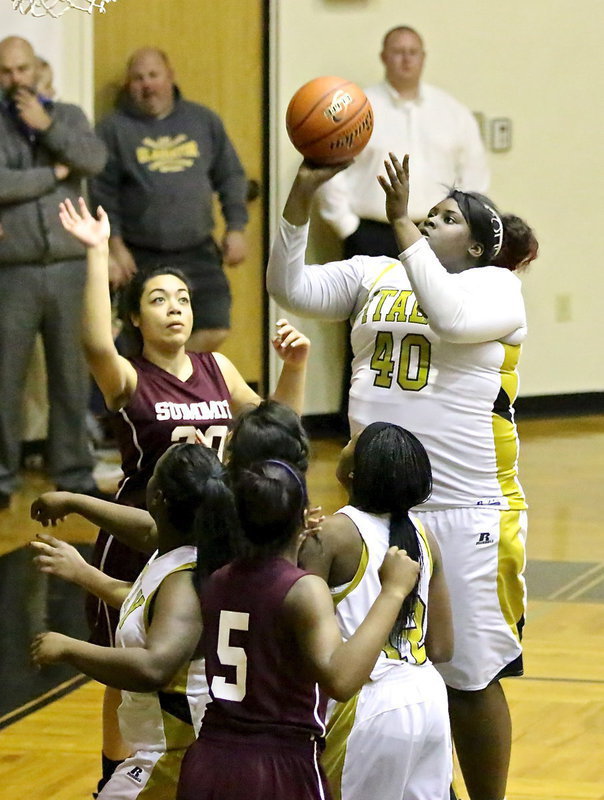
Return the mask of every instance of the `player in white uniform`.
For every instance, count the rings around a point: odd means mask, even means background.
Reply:
[[[133,754],[119,765],[98,796],[103,800],[141,800],[153,797],[174,797],[182,758],[187,747],[195,741],[206,704],[208,691],[201,659],[194,656],[202,629],[196,576],[207,574],[228,561],[228,535],[238,523],[233,496],[226,484],[224,471],[214,451],[198,445],[174,445],[159,459],[147,491],[147,504],[156,526],[159,547],[133,585],[123,584],[87,564],[72,547],[49,536],[34,544],[40,568],[74,581],[121,608],[115,647],[99,646],[54,633],[41,634],[33,643],[34,663],[43,664],[65,661],[99,681],[123,690],[118,714],[122,734]],[[116,514],[147,516],[147,511],[112,504]],[[210,546],[213,554],[211,563],[206,556]]]
[[[455,631],[455,654],[450,664],[439,667],[448,686],[453,736],[471,800],[500,800],[504,797],[511,742],[509,711],[498,678],[522,672],[520,636],[524,618],[525,590],[523,579],[526,501],[517,478],[518,442],[512,407],[518,388],[517,363],[527,328],[520,282],[512,271],[536,257],[537,243],[531,229],[516,216],[501,216],[487,197],[452,190],[418,228],[407,215],[408,168],[393,158],[381,183],[387,194],[387,212],[401,248],[400,259],[363,257],[322,265],[304,265],[310,207],[316,188],[341,168],[315,168],[302,164],[292,187],[269,262],[266,285],[276,302],[299,313],[334,320],[350,319],[354,354],[349,409],[352,433],[375,420],[392,421],[414,432],[426,447],[433,469],[434,491],[421,516],[440,544],[451,598]]]
[[[301,553],[300,564],[324,577],[332,590],[339,626],[345,639],[351,636],[365,617],[380,588],[378,572],[385,551],[394,543],[420,563],[420,575],[415,592],[409,596],[365,686],[349,702],[330,704],[327,744],[322,761],[335,800],[364,800],[373,796],[385,800],[448,800],[452,771],[452,757],[446,686],[431,661],[449,660],[454,649],[450,608],[438,546],[416,517],[409,515],[409,508],[423,502],[431,490],[431,472],[428,456],[417,438],[399,426],[377,422],[370,424],[343,449],[337,475],[350,494],[350,503],[325,520],[317,537],[307,539]]]

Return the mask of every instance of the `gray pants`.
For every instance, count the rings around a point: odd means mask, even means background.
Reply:
[[[39,266],[0,266],[0,420],[0,492],[10,494],[18,484],[22,403],[26,374],[37,331],[42,335],[48,375],[49,420],[47,461],[50,478],[58,485],[69,490],[85,490],[93,487],[92,460],[86,428],[86,414],[89,392],[89,377],[80,342],[80,332],[83,290],[86,274],[86,264],[79,259]]]

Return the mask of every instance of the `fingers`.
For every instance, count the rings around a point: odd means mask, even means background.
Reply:
[[[303,346],[310,345],[310,340],[303,334],[295,328],[283,318],[276,323],[277,333],[273,340],[274,345],[279,348],[284,349],[290,347],[294,348]]]

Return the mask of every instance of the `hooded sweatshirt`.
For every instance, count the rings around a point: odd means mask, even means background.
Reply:
[[[94,205],[102,205],[109,215],[112,235],[121,236],[127,244],[164,252],[185,250],[199,245],[211,236],[214,226],[212,207],[214,191],[218,194],[228,230],[243,230],[247,221],[246,198],[247,184],[242,165],[218,115],[204,106],[183,100],[175,87],[174,108],[164,119],[145,115],[134,105],[127,92],[123,92],[118,99],[118,109],[98,124],[97,132],[107,145],[109,157],[105,170],[91,183],[91,194]]]

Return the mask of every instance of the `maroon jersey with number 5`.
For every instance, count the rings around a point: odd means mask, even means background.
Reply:
[[[203,646],[211,701],[207,707],[202,725],[202,732],[223,731],[274,734],[284,741],[288,738],[318,738],[324,736],[325,700],[317,684],[303,679],[300,673],[300,654],[293,632],[284,625],[282,610],[284,598],[294,583],[307,573],[283,558],[276,557],[263,560],[238,560],[217,571],[208,579],[201,596],[204,631]]]

